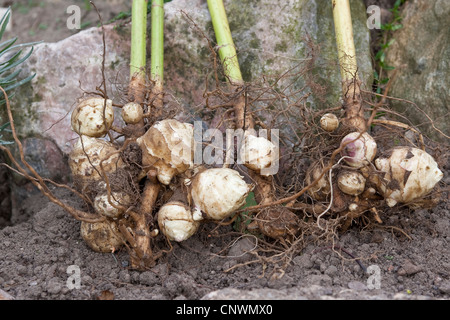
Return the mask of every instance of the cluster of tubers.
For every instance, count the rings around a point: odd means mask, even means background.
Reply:
[[[331,209],[343,215],[356,212],[358,214],[349,216],[355,217],[372,208],[376,207],[374,200],[382,199],[390,208],[398,203],[407,204],[419,200],[428,195],[435,186],[442,179],[443,174],[433,157],[424,151],[417,148],[406,146],[395,147],[383,152],[377,157],[377,144],[371,135],[366,132],[355,131],[348,134],[341,140],[340,149],[340,155],[346,166],[340,166],[338,171],[330,176],[331,170],[321,176],[325,167],[324,160],[313,162],[307,173],[306,182],[310,185],[314,180],[319,179],[317,183],[308,190],[309,197],[317,201],[328,201],[335,202]],[[325,113],[320,122],[322,129],[328,132],[332,132],[338,128],[337,117]]]
[[[313,205],[301,203],[313,210],[320,228],[319,218],[329,211],[345,218],[343,229],[347,228],[353,219],[370,210],[375,212],[381,203],[391,207],[400,204],[410,204],[427,197],[444,175],[433,157],[423,150],[408,146],[395,147],[379,153],[376,140],[366,131],[369,122],[365,120],[357,78],[343,79],[345,117],[341,121],[344,127],[336,136],[343,136],[338,149],[333,154],[313,161],[306,172],[305,187],[294,195],[283,199],[276,199],[274,177],[280,155],[278,146],[267,138],[256,135],[253,116],[243,95],[234,100],[235,129],[243,130],[242,143],[237,146],[239,162],[247,168],[248,178],[244,178],[237,170],[226,167],[207,167],[200,163],[194,163],[196,144],[193,125],[174,119],[165,119],[151,123],[150,106],[160,118],[163,100],[154,96],[163,92],[156,80],[151,95],[158,101],[149,105],[144,102],[146,94],[145,81],[134,75],[130,82],[128,97],[131,101],[122,106],[114,105],[111,99],[94,97],[81,100],[71,114],[71,129],[79,135],[69,155],[69,164],[76,191],[96,214],[87,213],[70,207],[54,197],[42,178],[24,161],[32,176],[15,162],[12,155],[8,154],[24,176],[28,178],[51,200],[65,209],[81,221],[80,234],[90,248],[98,252],[113,252],[124,245],[129,249],[133,268],[151,267],[159,255],[152,252],[152,239],[161,234],[168,240],[178,242],[185,241],[197,232],[203,221],[221,221],[231,217],[245,205],[252,190],[258,205],[245,209],[258,211],[247,229],[258,229],[261,234],[285,243],[300,233],[300,220],[293,207],[302,195],[308,193]],[[340,125],[338,117],[332,113],[325,113],[320,120],[320,126],[326,133],[334,135]],[[120,114],[125,126],[118,128],[114,126],[115,107],[121,107]],[[243,79],[228,77],[237,93],[244,84]],[[12,130],[15,134],[11,113],[7,103]],[[334,154],[340,154],[340,159],[335,161]],[[21,145],[14,133],[15,142]],[[325,210],[323,204],[329,204]]]
[[[137,206],[140,199],[140,182],[152,173],[159,184],[177,192],[159,207],[155,219],[158,227],[150,231],[154,236],[161,232],[168,240],[181,242],[195,234],[203,220],[218,221],[228,218],[246,203],[246,199],[255,186],[246,182],[238,171],[226,167],[208,168],[193,162],[195,146],[193,125],[173,119],[157,121],[142,135],[134,140],[140,151],[139,169],[130,174],[123,144],[103,139],[112,127],[114,116],[112,101],[98,98],[89,98],[79,103],[72,114],[72,129],[80,135],[69,156],[69,163],[76,189],[88,197],[95,212],[103,217],[103,221],[93,223],[85,222],[81,223],[81,236],[94,251],[112,252],[128,241],[118,228],[119,224],[126,220],[128,211]],[[360,214],[370,208],[370,201],[381,196],[389,207],[399,203],[408,203],[427,195],[441,179],[443,175],[433,158],[423,150],[411,147],[397,147],[387,151],[377,157],[377,144],[370,134],[356,131],[348,134],[341,140],[341,160],[345,163],[333,172],[324,170],[326,164],[324,160],[313,162],[306,175],[309,196],[315,201],[332,203],[331,210],[341,214],[356,213]],[[278,150],[274,144],[265,138],[246,132],[239,150],[243,164],[250,170],[262,176],[271,176],[264,171],[278,158]],[[138,103],[128,103],[122,107],[121,114],[125,124],[137,124],[144,118],[143,108]],[[319,122],[326,132],[332,132],[338,128],[339,122],[334,114],[325,114]],[[258,226],[264,234],[275,237],[287,233],[276,229],[275,218],[273,225]],[[260,213],[260,220],[267,216],[269,220],[276,216],[283,220],[284,212],[270,208]],[[286,222],[281,227],[295,233],[296,224]],[[125,171],[129,179],[123,179]],[[145,212],[149,217],[153,212]]]
[[[123,180],[123,173],[127,172],[129,164],[125,161],[124,148],[117,141],[113,143],[104,139],[114,121],[114,112],[111,100],[89,98],[79,103],[72,113],[71,124],[74,131],[78,133],[79,137],[69,155],[69,164],[76,189],[88,197],[95,212],[105,218],[104,221],[94,223],[82,222],[81,227],[81,234],[83,238],[93,250],[103,252],[112,252],[126,242],[117,227],[119,221],[126,219],[128,210],[138,205],[140,195],[136,193],[142,180],[146,178],[150,171],[155,174],[158,183],[172,189],[178,188],[172,183],[175,176],[182,176],[182,184],[188,191],[181,196],[171,198],[159,208],[156,219],[159,229],[154,230],[154,234],[161,232],[170,240],[179,242],[187,239],[197,231],[201,220],[224,220],[245,204],[247,197],[254,186],[246,182],[238,171],[228,168],[208,168],[193,163],[194,141],[193,125],[173,119],[168,119],[155,122],[142,136],[134,139],[141,152],[140,169],[131,174],[131,179]],[[246,135],[242,150],[245,165],[259,171],[270,165],[276,153],[274,146],[266,139]],[[143,114],[141,105],[134,103],[128,103],[122,107],[121,114],[125,124],[135,124],[142,120]]]

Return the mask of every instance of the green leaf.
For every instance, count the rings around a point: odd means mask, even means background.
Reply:
[[[14,69],[29,58],[34,50],[33,45],[41,42],[34,42],[15,45],[17,37],[13,38],[0,43],[0,60],[3,61],[0,65],[0,86],[8,93],[8,97],[11,98],[16,94],[13,93],[8,92],[30,81],[35,77],[35,74],[29,76],[18,81],[17,78],[23,69]],[[0,41],[3,36],[7,26],[10,20],[11,10],[9,7],[5,14],[0,19]],[[6,101],[3,93],[0,93],[0,106],[4,104]],[[31,47],[27,53],[23,56],[24,49],[22,48]],[[5,129],[7,124],[0,126],[0,131]],[[11,53],[11,56],[6,54],[13,50],[17,50]],[[1,141],[2,144],[9,143],[2,140]]]
[[[379,80],[379,75],[377,71],[375,70],[373,70],[373,75],[375,80]]]
[[[15,95],[14,91],[13,93],[8,94],[8,99],[11,100]],[[6,99],[1,99],[0,102],[0,106],[1,106],[6,103]],[[3,93],[1,93],[2,98],[3,97]]]
[[[403,25],[401,24],[397,24],[393,25],[391,30],[394,31],[395,31],[403,27]]]
[[[13,56],[8,59],[8,60],[1,63],[0,64],[0,65],[4,65],[8,66],[14,63],[22,53],[22,49],[18,51],[13,55]],[[1,69],[0,69],[1,72],[3,70]]]
[[[0,145],[7,145],[14,144],[14,142],[12,141],[5,141],[0,139]],[[2,137],[1,135],[0,138]]]
[[[381,50],[380,51],[379,50],[375,56],[375,60],[379,60],[382,54],[383,56],[384,52],[385,51]]]
[[[0,53],[0,58],[9,51],[13,50],[14,49],[18,49],[33,46],[37,44],[42,43],[42,41],[36,41],[38,42],[33,42],[21,44],[15,45],[4,50],[1,50]]]
[[[3,54],[3,52],[8,50],[8,48],[12,46],[18,38],[16,37],[14,38],[13,38],[2,43],[1,42],[2,49],[1,47],[0,52],[2,52]]]
[[[5,84],[10,82],[12,80],[20,73],[22,69],[18,69],[20,70],[17,70],[12,73],[6,77],[4,78],[0,78],[0,85],[4,86]]]
[[[236,220],[234,224],[234,228],[236,231],[240,231],[241,229],[242,224],[247,225],[251,222],[248,211],[243,211],[240,215]],[[246,202],[242,209],[256,205],[257,205],[257,203],[254,197],[254,193],[250,192],[246,198]]]
[[[34,74],[30,76],[12,85],[5,88],[3,89],[6,91],[8,91],[16,88],[32,80],[36,75],[37,74]]]
[[[8,8],[6,12],[3,16],[1,20],[0,21],[1,28],[0,31],[0,39],[2,39],[4,33],[9,22],[10,18],[10,8]]]
[[[380,82],[380,84],[387,84],[389,82],[389,78],[383,78]]]
[[[11,124],[8,122],[2,125],[0,125],[0,132],[4,131],[9,132],[11,132],[12,131],[5,128]],[[13,144],[15,142],[10,141],[6,141],[1,139],[2,137],[3,139],[3,135],[0,135],[0,146],[1,145]]]
[[[3,131],[11,124],[8,122],[2,125],[0,125],[0,131]]]
[[[382,69],[387,70],[393,70],[396,68],[392,66],[388,66],[386,65],[382,67],[384,68]]]
[[[392,25],[391,27],[391,24],[382,24],[381,26],[381,30],[387,31],[391,29]]]
[[[395,5],[394,3],[394,8],[398,9],[400,5],[402,5],[404,1],[405,0],[396,0]]]
[[[1,72],[6,72],[6,71],[11,69],[22,63],[30,57],[32,53],[34,48],[32,46],[30,50],[23,58],[22,58],[19,60],[10,65],[5,68],[2,69]]]

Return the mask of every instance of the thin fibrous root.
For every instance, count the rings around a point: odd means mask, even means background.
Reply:
[[[21,161],[26,168],[26,169],[21,166],[12,154],[9,149],[1,145],[0,144],[0,149],[5,152],[21,174],[26,178],[52,202],[60,206],[76,219],[82,221],[92,223],[104,221],[105,217],[95,214],[90,214],[74,208],[71,206],[66,204],[53,195],[53,194],[47,186],[44,180],[30,164],[25,159],[22,142],[18,139],[8,97],[4,89],[0,85],[0,89],[3,93],[5,98],[6,108],[14,141],[17,144]],[[26,170],[27,168],[31,175]]]

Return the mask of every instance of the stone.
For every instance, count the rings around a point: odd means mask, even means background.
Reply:
[[[6,292],[0,289],[0,300],[14,300],[14,297]]]
[[[331,265],[329,266],[328,266],[326,270],[323,272],[327,275],[331,277],[332,277],[338,274],[338,268],[336,266],[332,265]]]
[[[407,276],[415,274],[419,272],[423,271],[423,269],[421,266],[417,266],[410,261],[406,261],[397,272],[399,276]]]
[[[447,281],[444,281],[440,284],[438,288],[439,288],[440,292],[444,294],[450,295],[450,282],[449,280],[445,280]]]
[[[393,109],[400,112],[406,112],[408,119],[416,125],[425,124],[418,127],[423,133],[439,141],[445,141],[450,134],[450,124],[448,120],[448,115],[450,103],[450,90],[448,86],[450,82],[450,39],[448,35],[450,24],[448,17],[450,13],[450,2],[445,0],[412,0],[405,3],[404,8],[401,14],[403,27],[393,33],[394,42],[387,51],[385,63],[396,69],[388,73],[392,79],[392,85],[388,95],[413,102],[416,105],[403,101],[390,100]],[[433,120],[435,127],[443,133],[434,130],[424,112]]]
[[[213,291],[203,296],[200,300],[303,300],[307,299],[304,296],[300,295],[289,294],[288,292],[281,290],[277,290],[268,288],[248,290],[243,290],[232,288],[227,288]]]
[[[227,255],[230,258],[236,259],[239,262],[245,261],[252,257],[251,253],[248,253],[252,251],[256,248],[255,240],[249,237],[245,237],[235,242],[231,247]]]
[[[53,294],[57,294],[61,291],[63,287],[60,279],[55,277],[53,278],[52,278],[47,282],[46,289],[48,293]]]
[[[294,265],[298,266],[301,268],[309,269],[313,267],[314,266],[314,262],[311,259],[311,255],[307,253],[302,253],[301,255],[294,257],[293,261]]]
[[[359,281],[350,281],[348,284],[349,289],[351,289],[357,291],[363,291],[368,290],[367,286],[363,283]]]

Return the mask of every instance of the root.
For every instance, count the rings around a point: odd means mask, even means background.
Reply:
[[[419,131],[412,127],[406,124],[399,122],[390,120],[374,119],[372,122],[372,123],[377,124],[382,124],[399,127],[405,129],[410,130],[415,133],[419,135],[419,140],[421,144],[421,148],[424,152],[425,150],[425,145],[424,141],[423,136]]]
[[[329,175],[330,191],[330,202],[328,206],[322,213],[317,216],[317,226],[322,230],[324,230],[325,229],[320,226],[320,221],[321,217],[327,213],[331,208],[333,204],[333,200],[334,198],[333,194],[334,186],[332,180],[332,170],[339,165],[341,161],[345,159],[345,157],[341,157],[336,164],[332,166],[329,170],[328,177]]]
[[[9,149],[1,145],[0,146],[0,150],[4,151],[20,173],[26,178],[39,190],[52,202],[60,206],[75,218],[78,220],[92,223],[104,221],[105,218],[97,214],[90,214],[77,209],[63,202],[55,196],[53,194],[47,186],[46,182],[26,160],[24,155],[23,146],[17,135],[11,110],[8,96],[3,88],[0,85],[0,89],[4,94],[7,113],[10,124],[12,135],[14,140],[17,145],[21,161],[25,168],[21,166],[12,154]]]

